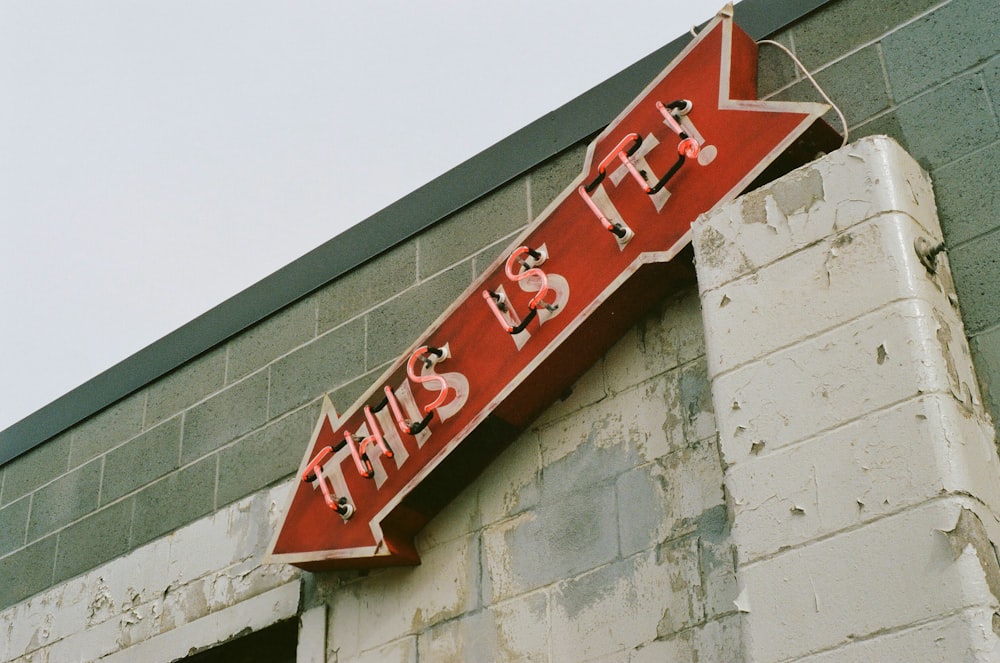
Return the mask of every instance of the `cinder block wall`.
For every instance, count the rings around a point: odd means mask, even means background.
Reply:
[[[137,548],[242,497],[289,476],[296,470],[319,414],[321,395],[328,391],[336,406],[345,410],[494,259],[580,169],[585,148],[581,146],[482,199],[168,375],[2,467],[0,485],[0,609]]]
[[[385,254],[0,469],[0,609],[123,555],[287,477],[295,470],[318,413],[318,396],[329,389],[337,406],[347,407],[476,276],[576,173],[584,150],[579,146]],[[838,0],[775,36],[794,50],[847,113],[853,137],[884,132],[894,137],[931,173],[965,320],[984,393],[995,413],[1000,412],[1000,307],[996,306],[996,283],[1000,282],[1000,202],[992,177],[1000,164],[1000,60],[991,4],[985,0],[897,1]],[[481,546],[484,569],[466,612],[442,612],[450,628],[499,613],[507,601],[544,603],[549,627],[587,602],[577,601],[590,579],[595,605],[600,605],[597,578],[628,577],[627,564],[638,574],[649,560],[675,559],[706,587],[714,572],[705,559],[728,539],[706,514],[723,503],[709,498],[682,507],[693,489],[679,490],[689,475],[666,465],[685,456],[705,468],[711,455],[699,432],[663,452],[590,470],[606,472],[591,490],[631,518],[648,517],[632,494],[659,499],[669,515],[680,507],[686,526],[656,531],[657,543],[649,546],[636,531],[619,533],[616,551],[604,546],[585,569],[560,569],[574,583],[557,581],[543,571],[547,560],[502,559],[498,542],[544,531],[563,519],[547,497],[570,486],[557,468],[585,465],[587,441],[576,439],[569,403],[562,419],[552,413],[504,456],[546,451],[529,472],[530,486],[501,509],[474,508],[461,535]],[[685,360],[686,369],[662,367],[655,381],[649,374],[628,385],[612,376],[612,360],[602,362],[603,388],[594,399],[597,415],[622,392],[652,389],[698,392],[695,352]],[[705,595],[656,627],[663,638],[680,628],[681,638],[662,640],[655,648],[671,647],[709,631],[686,627],[705,623],[729,633],[722,603],[715,603]],[[814,98],[810,88],[782,53],[762,46],[761,93],[783,98]],[[426,617],[404,639],[422,633],[427,644],[446,624]],[[317,587],[319,595],[341,582],[357,591],[373,579],[331,579]],[[699,553],[698,565],[663,544],[668,539]],[[606,524],[607,511],[586,514]],[[579,497],[559,501],[571,510]]]
[[[288,566],[259,566],[281,498],[263,487],[284,484],[304,454],[324,391],[345,409],[506,246],[515,234],[577,174],[584,154],[581,146],[542,167],[4,468],[0,619],[13,644],[0,657],[85,650],[95,657],[140,644],[260,592],[277,591],[300,576]],[[328,605],[328,661],[493,660],[579,661],[597,658],[732,660],[739,650],[735,574],[697,293],[692,287],[654,309],[578,382],[571,395],[554,405],[419,535],[423,566],[369,573],[304,574],[304,608]],[[166,559],[162,575],[142,570]],[[1,609],[41,592],[10,610]]]
[[[435,661],[736,660],[739,644],[734,566],[696,292],[688,291],[662,305],[638,325],[577,383],[571,396],[551,407],[417,537],[423,564],[418,568],[320,574],[309,577],[304,606],[328,605],[328,660],[355,663],[363,661]]]
[[[1000,35],[996,3],[990,0],[837,0],[772,37],[792,49],[846,115],[852,140],[869,135],[887,134],[895,139],[930,173],[965,324],[983,391],[1000,431],[1000,189],[996,184],[996,173],[1000,172]],[[779,99],[821,99],[785,55],[773,46],[762,45],[759,93]],[[840,128],[833,113],[826,116],[832,126]]]

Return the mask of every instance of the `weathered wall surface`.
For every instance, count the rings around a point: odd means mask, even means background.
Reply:
[[[420,540],[425,567],[354,577],[348,574],[306,577],[308,604],[330,603],[330,650],[345,660],[385,660],[381,656],[461,657],[449,648],[460,640],[481,651],[536,660],[685,660],[698,650],[703,660],[729,660],[741,640],[732,610],[732,560],[701,347],[693,292],[652,314],[582,379],[571,399],[555,406],[432,523]],[[89,605],[103,595],[100,572],[113,566],[124,578],[144,556],[185,555],[178,531],[215,521],[264,498],[297,468],[326,391],[340,408],[348,406],[507,245],[577,172],[584,150],[580,146],[476,203],[18,459],[0,468],[0,630],[4,661],[31,651],[30,660],[66,652],[73,629],[110,638],[139,599],[153,612],[156,592],[197,597],[231,568],[256,569],[260,546],[198,577],[165,575],[137,599],[104,577],[117,610],[74,617],[60,627],[29,621],[30,633],[14,628],[27,613],[56,615],[74,601]],[[1000,169],[1000,45],[992,4],[986,0],[838,0],[775,36],[794,50],[847,113],[853,137],[888,132],[931,173],[963,317],[986,402],[1000,414],[1000,258],[1000,201],[992,175]],[[761,93],[779,98],[815,98],[810,86],[776,48],[761,46]],[[177,619],[144,620],[166,630],[223,608],[223,598],[174,613]],[[268,579],[226,599],[235,601],[281,589]],[[917,635],[947,637],[948,623],[938,621]],[[410,621],[381,614],[399,600]],[[899,630],[871,647],[891,647],[906,635]],[[343,623],[354,608],[376,622]]]
[[[1000,233],[1000,191],[995,181],[1000,165],[1000,31],[993,0],[889,0],[838,0],[773,37],[792,49],[845,114],[854,140],[863,136],[886,134],[898,141],[931,175],[962,312],[984,394],[1000,428]],[[761,46],[760,95],[773,94],[776,99],[821,99],[785,55],[773,46]],[[833,127],[840,127],[832,112],[826,117]]]
[[[1000,564],[992,542],[1000,541],[1000,468],[992,428],[980,398],[945,257],[926,267],[916,246],[937,244],[941,238],[930,183],[916,163],[892,140],[882,137],[860,140],[703,217],[694,225],[694,241],[706,330],[707,364],[711,379],[737,552],[743,637],[746,661],[893,660],[993,661],[1000,655],[1000,639],[993,629],[1000,605]]]
[[[200,520],[0,612],[0,660],[37,663],[105,660],[109,663],[130,663],[136,661],[170,661],[233,637],[247,629],[257,630],[297,614],[300,596],[299,572],[291,566],[260,564],[271,533],[280,516],[276,504],[282,502],[289,486],[287,482],[233,503]]]
[[[336,407],[347,408],[474,279],[580,169],[583,152],[581,148],[492,194],[233,339],[0,469],[0,609],[146,544],[243,497],[290,476],[297,467],[317,419],[323,392],[329,392]]]
[[[589,661],[736,660],[740,638],[735,619],[735,577],[714,420],[704,361],[700,314],[695,293],[688,292],[667,303],[636,327],[581,379],[568,399],[553,406],[427,527],[418,540],[423,565],[414,569],[314,575],[306,604],[329,604],[328,657],[341,663],[369,661]]]
[[[130,646],[176,647],[171,632],[205,647],[204,620],[226,608],[298,583],[299,573],[287,566],[261,567],[267,536],[246,540],[246,530],[262,533],[248,518],[272,519],[283,502],[283,483],[299,464],[326,391],[344,409],[369,385],[578,172],[584,150],[577,149],[521,179],[5,467],[0,495],[0,578],[0,632],[9,636],[1,659],[44,660],[78,650],[84,659],[124,652]],[[662,656],[732,658],[739,647],[734,608],[734,568],[696,292],[692,289],[654,311],[582,378],[570,397],[554,406],[428,527],[419,540],[423,566],[371,573],[306,575],[306,607],[329,604],[329,661],[445,660],[659,660]]]

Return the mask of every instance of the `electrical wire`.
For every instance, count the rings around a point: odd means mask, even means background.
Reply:
[[[757,42],[757,44],[769,44],[777,47],[787,54],[799,68],[816,89],[823,98],[832,108],[838,116],[843,128],[843,138],[842,147],[848,143],[848,125],[845,117],[840,109],[830,98],[797,57],[785,46],[777,41],[764,39]]]

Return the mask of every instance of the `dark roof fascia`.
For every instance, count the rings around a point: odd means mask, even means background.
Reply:
[[[623,100],[631,99],[679,53],[692,37],[686,33],[552,112],[545,115],[239,293],[4,430],[0,432],[0,466],[147,385],[290,304],[406,240],[569,147],[604,128],[620,111]],[[737,5],[738,23],[754,38],[760,40],[833,0],[744,0]]]

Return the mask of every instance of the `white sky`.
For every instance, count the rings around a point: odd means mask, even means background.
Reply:
[[[0,0],[0,431],[466,159],[583,92],[711,17],[725,0],[599,2],[592,0],[357,2],[334,0]]]

